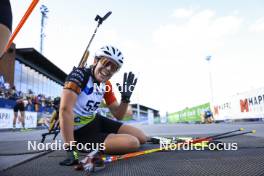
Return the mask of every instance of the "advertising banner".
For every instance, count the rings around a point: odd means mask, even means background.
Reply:
[[[205,111],[210,109],[210,104],[208,103],[200,105],[190,108],[188,108],[184,109],[184,110],[169,114],[168,117],[168,122],[171,123],[191,122],[197,122],[201,121],[201,113]]]
[[[13,127],[13,123],[14,113],[12,109],[10,109],[0,108],[0,129],[14,128]],[[37,124],[37,114],[38,113],[34,112],[25,111],[25,127],[28,128],[36,128]],[[22,123],[20,121],[21,117],[20,113],[18,113],[18,117],[16,123],[16,128],[20,128],[22,127]]]
[[[259,88],[261,89],[257,89],[238,94],[231,97],[226,98],[214,103],[214,108],[213,110],[215,119],[217,120],[236,119],[245,119],[260,118],[264,118],[264,88]]]

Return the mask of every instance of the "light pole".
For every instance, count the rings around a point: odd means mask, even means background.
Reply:
[[[211,68],[210,63],[212,56],[208,56],[207,55],[206,60],[208,63],[209,78],[210,92],[211,100],[210,105],[211,103],[211,109],[213,106],[214,99],[213,96],[213,84],[212,79]]]
[[[44,5],[41,5],[40,9],[41,11],[41,16],[42,14],[41,19],[41,27],[40,42],[40,52],[42,55],[43,51],[43,43],[45,35],[44,30],[45,24],[45,20],[47,17],[47,13],[49,12],[48,8]]]

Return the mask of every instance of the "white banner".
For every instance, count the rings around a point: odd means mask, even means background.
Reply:
[[[10,109],[0,108],[0,129],[14,128],[13,127],[13,123],[14,113],[12,109]],[[28,128],[36,128],[37,126],[37,112],[33,112],[25,111],[25,127]],[[16,124],[16,128],[22,128],[22,124],[19,120],[20,118],[18,117],[17,119]],[[20,116],[20,113],[17,115]]]
[[[238,94],[231,97],[226,98],[216,102],[213,107],[214,116],[216,120],[237,119],[245,119],[260,118],[264,118],[264,88],[259,88],[261,89],[257,89]]]

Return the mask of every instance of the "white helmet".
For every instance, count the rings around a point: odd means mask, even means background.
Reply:
[[[121,52],[122,51],[120,51],[116,48],[112,46],[108,45],[104,46],[97,51],[96,50],[95,56],[97,57],[101,57],[103,56],[108,58],[112,60],[116,63],[118,64],[119,68],[121,68],[123,64],[123,56]]]

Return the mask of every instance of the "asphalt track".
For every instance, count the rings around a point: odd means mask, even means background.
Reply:
[[[238,149],[234,151],[230,150],[219,151],[209,150],[198,151],[196,150],[179,150],[153,153],[107,164],[105,169],[91,175],[121,176],[132,175],[130,176],[157,175],[167,176],[182,175],[230,175],[234,176],[249,175],[264,175],[264,122],[239,122],[235,123],[223,123],[206,125],[202,124],[188,124],[166,125],[135,125],[142,129],[150,136],[205,136],[238,129],[242,127],[246,131],[256,129],[257,133],[220,140],[226,144],[237,143]],[[28,132],[15,132],[5,131],[0,132],[0,176],[11,175],[17,175],[24,176],[32,175],[36,176],[67,175],[83,175],[83,172],[76,171],[71,167],[63,167],[58,164],[64,157],[64,151],[43,152],[23,155],[16,155],[27,151],[27,144],[28,140],[33,141],[40,141],[41,137],[41,133],[46,132],[46,130],[35,130]],[[141,150],[159,147],[159,145],[149,144],[141,146]]]

